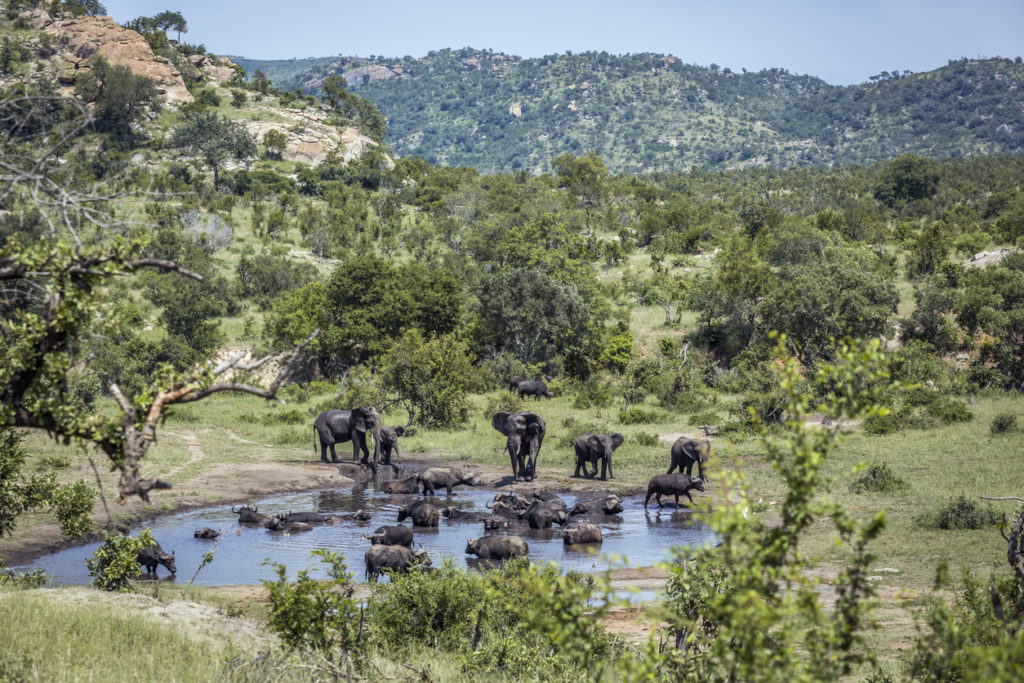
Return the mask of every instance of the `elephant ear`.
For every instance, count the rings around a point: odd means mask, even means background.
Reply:
[[[700,462],[704,463],[708,462],[710,451],[710,441],[707,439],[703,439],[698,449],[700,456]]]
[[[393,429],[394,432],[396,437],[400,437],[404,435],[405,431],[403,427],[399,426]]]
[[[613,450],[614,450],[621,446],[624,442],[624,435],[617,433],[612,433],[610,436],[611,441]]]
[[[604,445],[603,441],[599,435],[590,434],[586,441],[588,450],[593,454],[599,456],[603,456],[604,452]]]
[[[492,427],[496,430],[503,434],[508,435],[508,429],[507,425],[508,419],[511,415],[511,413],[504,411],[497,411],[492,418]]]
[[[351,411],[351,424],[360,432],[365,433],[367,429],[366,420],[366,410],[363,406]]]

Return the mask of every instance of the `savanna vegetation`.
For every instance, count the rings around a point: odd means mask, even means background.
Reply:
[[[107,481],[107,491],[173,506],[167,473],[309,456],[309,423],[324,408],[377,404],[388,422],[411,427],[402,449],[460,461],[505,462],[489,415],[527,405],[506,390],[509,375],[546,376],[555,398],[539,405],[551,429],[540,466],[571,469],[572,442],[581,431],[622,432],[614,485],[630,492],[666,465],[667,449],[658,436],[715,425],[710,492],[700,509],[723,540],[720,547],[678,552],[648,641],[625,640],[604,626],[614,602],[604,579],[518,563],[486,575],[451,568],[400,577],[357,599],[342,557],[322,552],[331,581],[269,582],[255,614],[266,626],[256,646],[123,615],[118,608],[55,610],[37,575],[3,574],[0,676],[14,678],[136,677],[277,679],[413,677],[644,680],[830,680],[843,677],[1014,680],[1021,663],[1021,523],[1011,504],[978,498],[1022,496],[1020,394],[1024,387],[1024,162],[1014,155],[940,159],[906,154],[871,165],[618,174],[585,148],[549,157],[541,174],[437,166],[379,145],[352,162],[308,166],[282,158],[280,140],[255,140],[241,124],[260,107],[310,108],[387,141],[380,111],[336,80],[324,82],[323,99],[276,89],[264,74],[217,87],[187,78],[195,103],[159,109],[147,82],[101,61],[63,95],[35,72],[43,41],[14,13],[2,23],[5,73],[20,77],[0,97],[4,191],[0,195],[0,393],[0,535],[30,534],[55,518],[68,536],[84,535],[108,519],[92,483]],[[188,26],[167,12],[136,23],[154,49],[179,63],[198,46],[175,46],[166,34]],[[114,535],[97,571],[111,587],[132,588],[131,566]],[[282,374],[240,363],[241,349],[281,356]],[[903,620],[875,630],[871,611],[877,600]],[[983,249],[999,254],[984,268],[964,263]],[[228,367],[204,362],[231,345]],[[150,652],[129,672],[123,652]],[[286,399],[286,406],[260,402],[245,393]],[[197,444],[211,455],[197,462],[186,454]],[[189,597],[219,605],[217,596],[193,590]],[[223,442],[226,427],[247,442]]]

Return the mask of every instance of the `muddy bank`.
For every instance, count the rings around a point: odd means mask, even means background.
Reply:
[[[350,487],[373,478],[372,468],[347,461],[325,464],[317,460],[270,461],[259,460],[242,465],[219,462],[186,478],[165,477],[175,485],[171,490],[154,493],[150,505],[134,498],[122,506],[108,498],[113,528],[124,529],[136,523],[167,515],[211,506],[239,504],[270,495]],[[502,465],[446,461],[435,454],[409,453],[402,456],[401,470],[397,476],[389,468],[378,466],[378,480],[402,478],[431,466],[454,466],[475,474],[478,488],[518,492],[528,495],[538,490],[565,493],[636,495],[643,492],[643,487],[607,481],[570,478],[565,467],[538,467],[538,479],[531,482],[513,482],[509,465]],[[43,555],[100,539],[98,532],[76,541],[65,539],[56,523],[33,521],[31,515],[11,536],[0,540],[0,557],[7,566],[24,565]],[[109,524],[102,502],[94,507],[93,517],[97,529],[106,528]],[[202,465],[201,459],[197,457],[189,464]],[[177,469],[183,473],[189,467],[183,466]]]

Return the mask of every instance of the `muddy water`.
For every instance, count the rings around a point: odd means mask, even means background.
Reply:
[[[256,501],[259,512],[312,511],[343,514],[364,508],[374,516],[370,522],[350,522],[340,526],[319,526],[310,531],[287,535],[248,525],[240,525],[228,506],[200,509],[164,517],[145,523],[166,552],[175,552],[178,582],[188,582],[200,564],[203,553],[213,549],[216,541],[193,539],[193,530],[207,526],[223,532],[213,561],[200,571],[194,582],[201,585],[253,585],[274,576],[269,562],[285,564],[291,577],[307,566],[313,576],[321,576],[316,565],[311,566],[310,551],[319,547],[343,552],[358,581],[363,581],[363,556],[369,544],[358,537],[381,526],[397,524],[397,508],[419,496],[391,496],[367,486],[278,496]],[[713,532],[691,519],[685,510],[675,511],[670,504],[660,511],[654,506],[645,513],[641,499],[631,498],[624,501],[625,512],[602,521],[603,544],[582,546],[564,546],[558,528],[518,532],[528,541],[532,561],[556,563],[564,570],[598,571],[610,567],[645,567],[669,559],[671,546],[697,546],[714,541]],[[454,522],[442,517],[438,529],[414,528],[415,543],[427,550],[436,567],[446,555],[460,566],[478,566],[475,556],[465,555],[466,539],[501,532],[484,532],[482,522]],[[94,552],[99,543],[91,543],[41,557],[26,568],[46,570],[55,585],[90,583],[84,560]],[[493,499],[494,491],[461,488],[448,500],[443,494],[432,501],[439,509],[448,505],[486,512],[485,504]],[[561,496],[570,507],[578,500],[569,494]],[[157,573],[162,580],[170,574],[160,566]]]

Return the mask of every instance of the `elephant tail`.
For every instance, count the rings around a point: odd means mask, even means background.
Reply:
[[[314,441],[313,439],[313,451],[314,459],[316,455],[317,437],[317,430],[315,426],[313,428]]]

